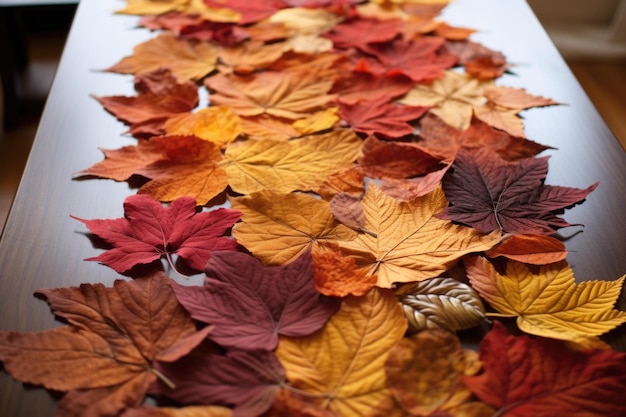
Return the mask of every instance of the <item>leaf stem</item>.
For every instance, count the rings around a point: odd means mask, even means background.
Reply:
[[[495,313],[487,312],[486,314],[485,312],[486,317],[508,318],[514,318],[518,316],[516,315],[511,314]]]
[[[155,368],[150,368],[150,371],[156,375],[167,387],[171,389],[175,389],[176,388],[176,384],[170,379],[157,369]]]
[[[170,253],[167,251],[165,251],[165,255],[169,266],[172,271],[183,278],[187,279],[190,276],[185,275],[178,271],[174,264],[173,260],[171,257]]]

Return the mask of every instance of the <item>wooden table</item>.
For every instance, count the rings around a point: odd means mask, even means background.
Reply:
[[[98,147],[117,148],[135,142],[121,135],[127,129],[88,95],[134,95],[132,77],[97,71],[111,65],[132,52],[133,46],[155,35],[145,30],[135,29],[136,17],[112,14],[124,4],[116,0],[81,0],[23,178],[0,242],[0,330],[39,331],[57,325],[46,304],[31,295],[39,288],[75,286],[83,282],[102,282],[109,284],[118,277],[111,269],[94,262],[81,261],[96,254],[85,235],[83,225],[70,218],[70,214],[89,219],[121,217],[123,199],[134,192],[127,184],[106,180],[72,181],[72,174],[103,159]],[[505,54],[510,62],[516,64],[515,75],[507,75],[498,80],[501,85],[526,88],[529,92],[549,97],[566,104],[524,112],[527,136],[537,142],[559,148],[543,153],[551,155],[547,184],[577,187],[586,187],[598,180],[600,185],[583,204],[567,211],[564,218],[571,223],[583,223],[585,227],[564,228],[562,235],[575,235],[565,243],[571,252],[567,258],[579,280],[601,279],[612,280],[626,273],[626,155],[596,111],[525,2],[521,0],[455,0],[442,16],[448,23],[480,29],[473,39]],[[40,388],[27,387],[0,373],[0,416],[15,417],[52,416],[56,405],[52,395]]]

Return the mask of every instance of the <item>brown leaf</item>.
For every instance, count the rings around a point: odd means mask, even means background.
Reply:
[[[355,196],[345,193],[339,193],[332,198],[329,205],[334,217],[343,224],[354,230],[361,231],[365,222],[365,217],[361,203],[361,196]]]
[[[376,285],[377,279],[376,275],[369,275],[362,269],[358,269],[354,258],[343,256],[338,245],[328,243],[325,248],[312,252],[313,256],[316,288],[323,294],[330,296],[343,297],[350,295],[360,296],[364,295],[372,288]]]
[[[565,260],[568,253],[564,244],[559,240],[551,236],[537,235],[514,235],[503,239],[502,243],[485,253],[489,258],[495,258],[501,256],[521,262],[537,265],[542,265],[561,261]]]

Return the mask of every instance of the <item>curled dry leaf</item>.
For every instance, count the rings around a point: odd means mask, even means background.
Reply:
[[[81,410],[83,415],[102,416],[115,415],[125,409],[142,402],[151,384],[159,377],[167,383],[172,382],[156,369],[157,362],[172,362],[187,354],[205,338],[211,327],[198,332],[194,323],[169,288],[169,279],[162,272],[152,276],[129,281],[117,280],[110,289],[101,284],[83,284],[79,287],[48,289],[38,291],[48,302],[53,312],[68,321],[69,325],[35,333],[0,332],[0,358],[6,371],[22,382],[40,385],[53,390],[68,392],[59,405],[60,410]]]
[[[341,223],[354,230],[359,231],[364,231],[363,227],[365,222],[365,217],[361,201],[361,196],[355,196],[345,193],[339,193],[332,198],[329,205],[334,217]]]
[[[551,236],[537,235],[514,235],[505,237],[499,245],[485,253],[489,258],[495,258],[501,256],[520,262],[537,265],[542,265],[561,261],[565,260],[568,252],[563,242]]]
[[[286,370],[289,383],[299,390],[305,391],[305,396],[313,398],[318,404],[335,412],[340,416],[359,415],[367,415],[371,410],[371,406],[383,402],[392,396],[385,384],[385,374],[384,365],[389,351],[403,336],[406,329],[406,322],[399,305],[390,291],[374,288],[362,297],[348,297],[344,299],[341,308],[329,321],[324,328],[310,336],[298,338],[281,338],[276,354]]]
[[[296,193],[282,194],[271,191],[263,191],[244,197],[231,198],[231,206],[242,213],[242,221],[236,224],[232,233],[239,243],[264,262],[270,264],[284,264],[292,261],[312,247],[314,252],[316,246],[340,240],[350,240],[355,238],[356,233],[336,220],[330,210],[328,202],[317,199],[309,195]]]
[[[613,308],[619,296],[626,276],[613,281],[586,281],[577,284],[572,269],[564,262],[540,266],[538,273],[533,273],[527,265],[514,261],[508,261],[505,275],[500,274],[488,260],[480,257],[469,257],[465,261],[468,277],[473,288],[498,312],[495,316],[516,317],[519,328],[526,333],[584,344],[589,340],[601,335],[626,322],[626,313]]]
[[[411,331],[416,332],[430,328],[442,328],[453,332],[470,328],[480,324],[485,318],[485,309],[478,293],[468,285],[451,278],[438,277],[404,286],[396,293],[406,315]]]
[[[459,340],[453,333],[440,329],[431,329],[422,331],[411,337],[402,339],[391,350],[385,364],[387,383],[395,398],[409,415],[423,417],[445,415],[470,415],[474,417],[492,417],[495,410],[486,404],[473,400],[472,393],[462,381],[462,377],[475,375],[482,367],[476,352],[462,348]],[[457,413],[469,407],[474,408],[471,414]]]

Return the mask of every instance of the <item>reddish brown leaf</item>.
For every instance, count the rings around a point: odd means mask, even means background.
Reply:
[[[497,415],[516,417],[565,415],[574,417],[626,415],[626,404],[623,400],[623,394],[626,390],[626,354],[610,350],[573,351],[563,342],[551,339],[525,336],[515,337],[507,333],[503,325],[496,322],[492,331],[485,337],[480,346],[480,354],[484,369],[482,374],[464,379],[468,387],[482,400],[499,409]]]
[[[392,19],[382,20],[371,18],[356,17],[356,18],[349,19],[340,24],[335,26],[332,31],[325,35],[327,37],[332,40],[335,48],[343,49],[358,48],[367,52],[370,44],[378,42],[385,42],[390,41],[399,34],[403,23],[398,19]]]
[[[152,276],[129,281],[117,280],[111,289],[101,284],[83,284],[79,287],[48,289],[38,291],[48,302],[53,312],[68,321],[70,325],[36,333],[0,332],[0,359],[9,373],[21,381],[60,391],[69,391],[59,405],[59,413],[66,415],[91,415],[95,416],[116,415],[127,407],[141,403],[151,383],[160,375],[155,368],[157,362],[172,362],[187,354],[204,339],[211,328],[198,332],[193,322],[174,296],[169,286],[169,280],[162,272]]]
[[[261,2],[256,1],[244,0],[204,0],[204,3],[208,6],[214,8],[226,8],[237,12],[240,16],[238,23],[242,25],[256,22],[269,17],[282,8],[287,6],[282,0],[265,0]]]
[[[531,234],[548,235],[554,233],[555,229],[572,225],[556,215],[558,211],[582,202],[596,187],[597,183],[585,189],[543,185],[548,169],[548,157],[527,159],[514,163],[504,162],[495,154],[485,149],[459,152],[453,165],[454,171],[444,178],[443,189],[451,205],[435,216],[442,219],[454,220],[478,229],[484,233],[499,230],[514,234]]]
[[[329,205],[334,217],[340,222],[354,230],[361,231],[365,221],[363,210],[361,203],[361,196],[356,196],[346,193],[337,193],[330,201]]]
[[[312,252],[313,260],[313,266],[315,273],[315,284],[317,289],[323,294],[330,296],[341,297],[345,297],[349,295],[359,296],[363,296],[376,285],[377,279],[377,275],[368,275],[367,271],[358,268],[353,257],[343,256],[338,245],[328,243],[325,247]]]
[[[542,265],[561,261],[566,259],[567,251],[565,245],[559,240],[551,236],[535,235],[513,235],[505,240],[499,245],[485,254],[492,258],[501,256],[521,262],[538,265]]]
[[[194,319],[213,325],[214,329],[209,338],[224,346],[245,349],[261,349],[272,350],[276,348],[279,334],[293,337],[306,336],[321,328],[337,310],[339,306],[338,300],[325,297],[318,293],[314,285],[311,255],[308,251],[292,262],[281,266],[266,266],[252,256],[237,252],[214,253],[206,267],[207,278],[203,287],[195,287],[172,284],[178,299]]]
[[[173,265],[171,257],[175,254],[183,258],[190,267],[198,271],[203,271],[212,252],[233,250],[237,248],[236,240],[223,235],[240,219],[241,213],[235,210],[222,208],[210,212],[196,213],[196,198],[180,197],[166,207],[146,195],[136,195],[127,197],[124,203],[125,218],[102,220],[86,220],[71,216],[86,225],[91,232],[111,244],[113,248],[97,256],[86,260],[98,261],[122,273],[139,264],[147,264],[164,257]]]
[[[412,87],[413,83],[408,77],[401,75],[383,76],[360,72],[355,72],[335,83],[331,92],[337,94],[339,102],[353,105],[361,100],[381,100],[385,98],[389,100],[407,93]]]

